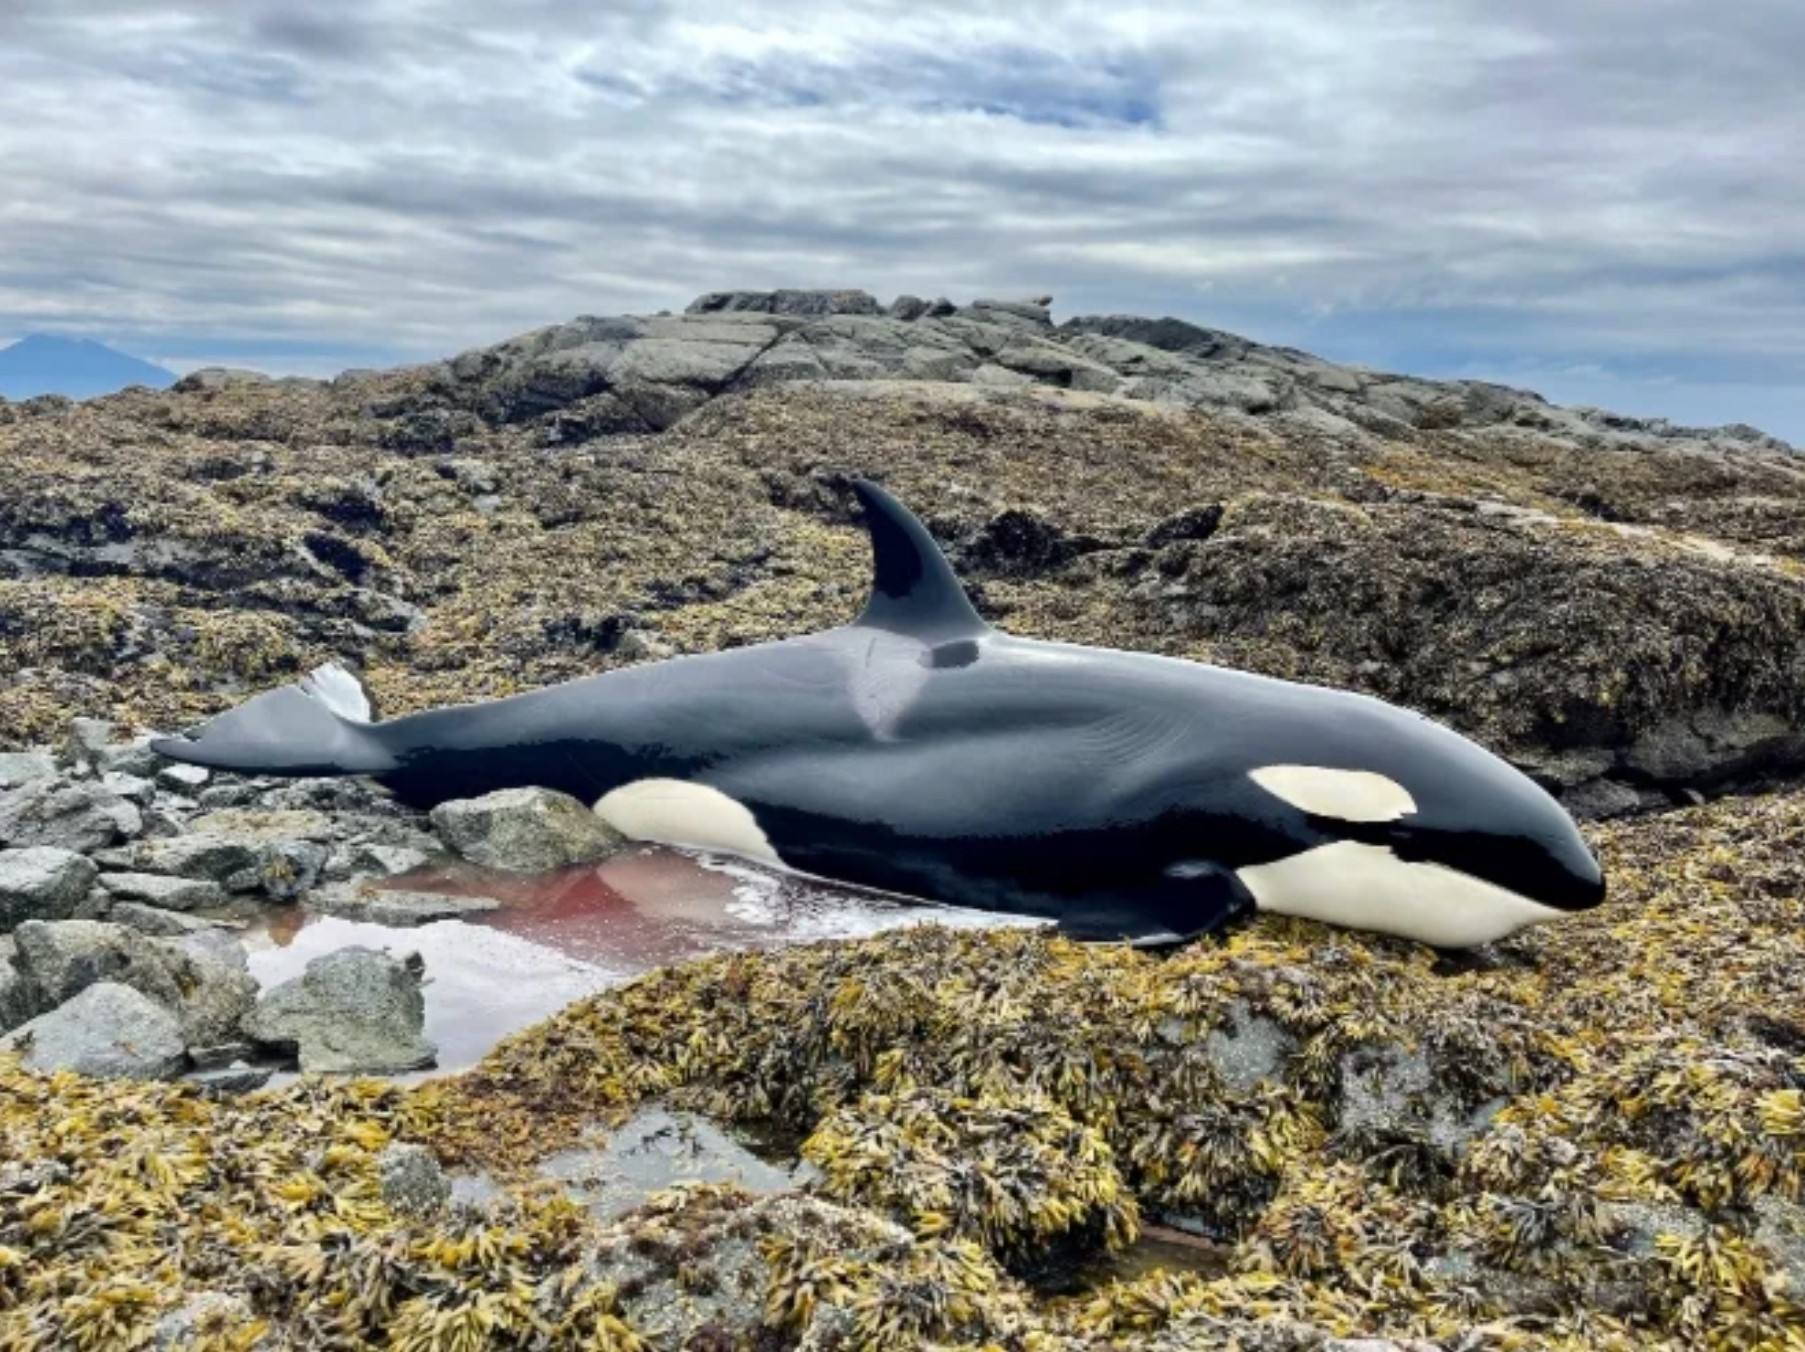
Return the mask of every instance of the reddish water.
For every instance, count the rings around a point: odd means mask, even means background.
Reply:
[[[252,972],[266,987],[299,975],[311,958],[351,944],[422,954],[426,965],[426,1035],[438,1044],[440,1072],[474,1064],[500,1037],[545,1017],[573,1000],[661,965],[722,951],[761,948],[828,938],[858,937],[920,921],[982,926],[1022,923],[1016,918],[906,903],[795,878],[742,863],[703,860],[670,850],[645,848],[606,861],[545,875],[502,874],[463,865],[397,877],[389,888],[495,898],[504,904],[496,911],[410,928],[396,928],[309,914],[302,907],[273,911],[249,937]]]

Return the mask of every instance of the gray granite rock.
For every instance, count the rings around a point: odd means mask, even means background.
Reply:
[[[392,890],[375,888],[365,881],[330,884],[316,889],[307,898],[307,909],[323,914],[394,927],[408,927],[497,910],[503,905],[495,897],[465,896],[414,890]]]
[[[1205,1037],[1205,1053],[1225,1083],[1237,1092],[1246,1093],[1263,1081],[1281,1080],[1286,1061],[1297,1049],[1296,1038],[1271,1019],[1254,1014],[1244,1002],[1236,1000],[1230,1004],[1226,1021]]]
[[[1483,1132],[1504,1102],[1498,1098],[1469,1107],[1421,1050],[1390,1044],[1373,1044],[1355,1048],[1342,1058],[1337,1123],[1342,1136],[1369,1144],[1384,1142],[1409,1142],[1433,1151],[1450,1160],[1457,1159],[1472,1138]]]
[[[63,750],[63,760],[77,769],[92,770],[99,766],[112,739],[115,727],[111,721],[85,717],[73,718],[66,734]]]
[[[626,839],[600,820],[592,810],[569,795],[542,788],[504,789],[475,799],[449,801],[434,808],[430,817],[444,839],[461,857],[482,866],[513,872],[539,872],[602,858],[621,849]]]
[[[20,1052],[25,1068],[43,1073],[67,1070],[102,1078],[165,1079],[174,1077],[184,1066],[182,1031],[174,1013],[130,986],[105,981],[87,987],[72,999],[35,1018],[0,1040],[0,1050]]]
[[[212,366],[197,369],[180,378],[171,388],[178,393],[198,393],[272,384],[274,378],[264,372],[243,368]]]
[[[773,291],[732,291],[708,293],[692,302],[685,313],[693,315],[736,311],[810,317],[844,314],[863,315],[878,315],[883,312],[876,299],[864,291],[855,289],[799,290],[782,289]]]
[[[206,786],[211,778],[211,771],[203,767],[180,763],[166,764],[156,772],[155,779],[157,786],[180,794],[192,796]]]
[[[365,1074],[402,1073],[432,1064],[437,1048],[422,1037],[424,1011],[419,960],[402,961],[363,947],[348,947],[312,960],[302,976],[264,992],[242,1025],[246,1033],[260,1043],[296,1056],[302,1071]]]
[[[430,864],[432,856],[427,850],[411,846],[371,842],[359,842],[342,851],[346,873],[385,877],[411,872]]]
[[[152,937],[176,937],[218,929],[243,928],[243,923],[204,918],[135,901],[116,901],[109,906],[104,919]]]
[[[61,848],[42,846],[0,850],[0,931],[10,930],[28,919],[62,919],[73,915],[86,899],[98,875],[95,865],[81,854]]]
[[[330,851],[325,845],[309,840],[280,840],[259,846],[256,867],[258,884],[265,893],[277,901],[292,901],[301,897],[316,885],[330,857]]]
[[[1770,1254],[1782,1290],[1789,1301],[1795,1305],[1805,1303],[1805,1206],[1770,1193],[1756,1199],[1752,1207],[1756,1222],[1754,1237]]]
[[[216,1068],[193,1071],[181,1077],[183,1082],[195,1085],[215,1095],[235,1095],[253,1092],[264,1087],[275,1074],[276,1067],[268,1065],[230,1065]]]
[[[44,1008],[42,997],[35,987],[15,966],[16,943],[10,935],[0,935],[0,1033],[9,1031],[39,1014]]]
[[[221,1292],[201,1291],[188,1296],[182,1305],[161,1317],[152,1331],[151,1352],[200,1352],[204,1349],[244,1345],[233,1336],[258,1323],[250,1305],[241,1297]],[[250,1346],[263,1347],[266,1340],[260,1339]],[[193,385],[195,389],[215,388],[208,385]]]
[[[158,771],[170,762],[150,748],[153,735],[144,735],[127,743],[109,744],[102,749],[97,759],[97,768],[103,773],[115,773],[135,778],[154,780]]]
[[[194,878],[155,873],[101,873],[98,882],[103,889],[119,900],[137,902],[171,911],[189,911],[223,906],[227,900],[225,888],[205,878]]]
[[[189,834],[139,842],[129,856],[134,871],[212,882],[225,887],[226,881],[255,870],[258,842],[211,832],[197,831]],[[167,899],[156,903],[168,905]]]
[[[16,788],[29,782],[55,778],[58,773],[57,763],[50,754],[43,752],[0,752],[0,791]]]
[[[186,1043],[200,1045],[220,1042],[235,1033],[239,1020],[251,1009],[256,997],[256,984],[242,966],[184,942],[153,938],[120,924],[87,920],[31,921],[20,926],[14,937],[17,947],[14,964],[40,993],[45,1006],[60,1005],[97,983],[126,984],[173,1013]]]
[[[336,832],[331,813],[311,806],[282,806],[278,804],[294,801],[291,796],[277,790],[256,798],[263,806],[214,810],[195,818],[191,824],[192,832],[235,840],[250,847],[293,841],[330,842]]]
[[[149,779],[108,769],[100,774],[100,784],[103,789],[142,807],[149,803],[156,795],[156,784]]]
[[[0,846],[46,846],[86,853],[132,839],[142,832],[143,822],[138,806],[90,781],[67,781],[56,779],[36,779],[0,794]]]

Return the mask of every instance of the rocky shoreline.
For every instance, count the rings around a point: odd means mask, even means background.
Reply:
[[[219,372],[86,403],[0,404],[0,1127],[0,1346],[402,1347],[1205,1349],[1786,1348],[1805,1340],[1805,499],[1805,459],[1748,428],[1696,430],[1553,407],[1521,392],[1360,372],[1172,321],[1052,318],[1042,302],[878,302],[856,291],[711,294],[685,314],[573,321],[429,367],[297,383]],[[404,929],[497,903],[409,884],[448,858],[533,872],[617,849],[582,806],[531,791],[415,814],[359,782],[251,780],[166,764],[144,742],[334,658],[359,664],[385,715],[837,623],[857,609],[867,560],[842,490],[849,474],[879,476],[948,540],[986,616],[1017,633],[1147,649],[1366,690],[1439,716],[1526,767],[1587,819],[1613,888],[1603,909],[1459,958],[1384,939],[1265,919],[1165,959],[1021,931],[930,928],[689,961],[600,992],[509,1038],[468,1073],[403,1086],[344,1074],[402,1074],[433,1057]],[[260,990],[238,928],[294,904],[395,930],[390,952],[348,947]]]
[[[603,992],[508,1040],[470,1073],[406,1088],[315,1074],[248,1096],[202,1072],[177,1083],[41,1075],[0,1053],[0,1115],[14,1151],[0,1173],[0,1330],[27,1346],[210,1329],[174,1346],[455,1345],[474,1328],[502,1346],[761,1346],[1250,1347],[1296,1349],[1781,1346],[1799,1335],[1805,1280],[1802,935],[1805,801],[1796,791],[1635,818],[1593,830],[1618,894],[1604,909],[1455,960],[1402,942],[1265,919],[1165,959],[1026,932],[917,927],[881,937],[703,959]],[[1150,1227],[1194,1236],[1195,1250],[1115,1276],[1110,1263]],[[159,989],[143,956],[87,991]],[[26,922],[14,935],[40,975],[37,935],[84,922]],[[742,1129],[765,1138],[760,1158],[731,1135]]]

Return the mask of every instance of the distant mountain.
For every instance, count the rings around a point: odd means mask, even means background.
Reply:
[[[52,393],[79,399],[110,393],[135,384],[164,388],[174,382],[174,374],[160,367],[116,351],[94,341],[33,334],[0,351],[0,398],[17,399]]]

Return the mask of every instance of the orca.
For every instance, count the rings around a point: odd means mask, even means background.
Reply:
[[[155,749],[176,761],[261,775],[367,775],[418,807],[513,786],[545,786],[578,796],[631,838],[742,856],[820,878],[947,904],[1046,918],[1074,937],[1164,946],[1213,931],[1255,910],[1297,916],[1453,947],[1473,946],[1601,903],[1603,873],[1569,816],[1545,790],[1500,758],[1425,716],[1370,697],[1167,657],[1009,636],[983,621],[927,529],[880,486],[854,482],[874,553],[870,598],[855,623],[782,641],[628,667],[505,699],[374,721],[358,680],[336,665],[258,697]]]

